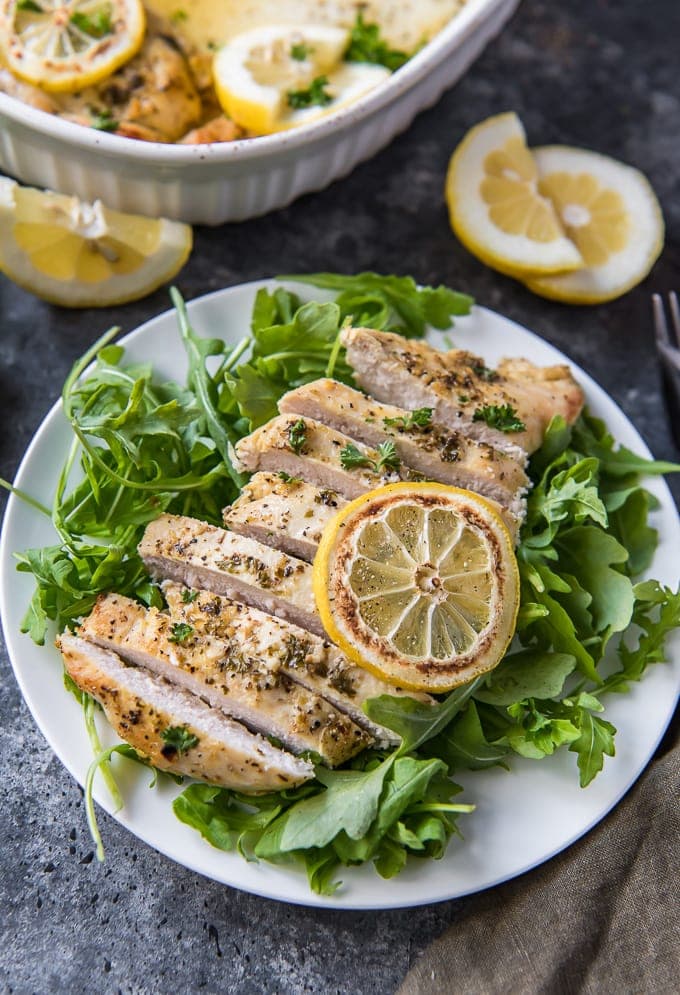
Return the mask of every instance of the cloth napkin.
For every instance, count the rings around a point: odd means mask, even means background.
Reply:
[[[452,926],[419,957],[396,995],[578,995],[676,995],[680,992],[680,723],[676,722],[644,775],[610,814],[583,839],[541,867],[506,884],[467,899]]]

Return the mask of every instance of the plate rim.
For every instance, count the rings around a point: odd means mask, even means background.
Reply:
[[[124,809],[117,813],[106,791],[95,790],[95,799],[102,808],[130,833],[159,853],[193,872],[222,884],[271,900],[307,907],[331,908],[340,911],[386,910],[421,906],[459,899],[494,887],[524,875],[564,852],[606,818],[627,794],[649,764],[673,717],[677,701],[670,698],[652,747],[641,762],[637,763],[609,803],[565,841],[492,881],[475,886],[455,889],[450,885],[446,894],[390,900],[389,893],[381,900],[352,898],[351,878],[345,895],[320,896],[310,890],[304,895],[285,896],[281,887],[268,888],[236,881],[212,872],[191,857],[184,858],[169,849],[146,831],[133,824],[133,819],[127,817]],[[560,361],[568,361],[585,390],[587,399],[614,409],[633,435],[640,453],[651,458],[650,449],[631,420],[591,375],[559,349],[536,333],[508,317],[476,304],[474,313],[513,326],[523,335],[537,341]],[[23,677],[15,642],[25,637],[8,629],[10,584],[0,583],[0,615],[8,657],[23,699],[40,732],[60,762],[79,785],[83,786],[83,779],[71,763],[62,757],[58,742],[43,726],[37,714]],[[262,287],[285,286],[298,291],[312,293],[320,298],[332,296],[305,283],[287,283],[273,277],[236,284],[200,295],[187,302],[189,314],[211,301],[232,293],[255,292]],[[14,475],[14,484],[20,486],[44,434],[55,427],[61,413],[61,398],[57,398],[34,432]],[[13,563],[13,550],[9,548],[12,520],[21,500],[14,494],[9,494],[0,534],[0,572],[4,579]],[[117,339],[115,343],[126,347],[145,337],[154,326],[174,317],[174,308],[167,308]],[[675,502],[665,479],[657,479],[657,487],[663,491],[663,503],[675,510],[676,531],[680,537],[680,520]],[[390,882],[384,882],[371,867],[376,891],[389,888]],[[303,871],[292,872],[306,882]],[[213,849],[207,841],[202,840],[203,846]],[[680,689],[680,671],[675,682]]]

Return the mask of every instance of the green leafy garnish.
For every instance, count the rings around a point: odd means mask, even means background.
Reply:
[[[331,94],[327,92],[329,81],[327,76],[322,75],[314,78],[308,87],[304,89],[291,90],[286,93],[287,102],[289,107],[293,109],[303,109],[315,106],[326,106],[332,102],[333,98]]]
[[[309,45],[303,42],[296,42],[291,45],[290,54],[292,59],[299,61],[305,61],[309,55],[313,50]]]
[[[430,427],[432,420],[433,408],[424,407],[414,410],[403,416],[399,416],[392,418],[387,417],[383,418],[383,424],[385,428],[397,428],[407,430],[414,428]]]
[[[180,8],[172,12],[170,20],[173,24],[178,25],[187,21],[189,16],[186,10]]]
[[[288,427],[287,433],[288,443],[290,447],[296,455],[301,455],[306,442],[306,424],[304,419],[298,419]]]
[[[185,642],[192,634],[194,630],[192,626],[187,623],[174,623],[172,626],[172,631],[168,638],[171,643],[181,644]]]
[[[194,590],[185,587],[182,591],[182,603],[186,604],[190,604],[195,602],[199,594],[199,590]]]
[[[491,369],[480,363],[481,364],[473,364],[472,369],[475,375],[486,382],[492,382],[498,378],[498,374],[495,370]]]
[[[170,757],[175,754],[183,755],[199,744],[199,738],[194,734],[189,732],[187,726],[173,726],[163,729],[160,736],[165,744],[161,751],[166,758]]]
[[[410,56],[405,52],[392,48],[381,38],[379,25],[375,24],[369,24],[364,21],[363,13],[359,12],[352,28],[348,47],[344,54],[344,60],[352,62],[379,64],[394,72],[407,62]]]
[[[364,467],[368,468],[375,473],[380,473],[384,470],[395,471],[399,469],[401,462],[393,442],[389,440],[382,443],[377,447],[378,457],[375,461],[360,451],[354,443],[349,443],[340,451],[340,461],[343,469],[352,469]]]
[[[302,483],[302,478],[298,476],[293,476],[284,471],[279,471],[278,476],[284,483],[293,484]]]
[[[16,7],[17,10],[39,13],[44,13],[44,9],[34,0],[17,0]]]
[[[105,5],[89,14],[82,11],[76,11],[70,15],[69,20],[71,24],[79,30],[91,37],[99,39],[113,33],[112,10],[110,4]]]
[[[487,405],[476,409],[473,414],[473,421],[484,421],[489,427],[497,429],[505,433],[526,431],[526,425],[518,418],[515,410],[512,405],[508,404],[502,405]]]
[[[93,107],[90,112],[90,126],[97,130],[111,132],[117,130],[119,123],[108,110],[99,111]]]

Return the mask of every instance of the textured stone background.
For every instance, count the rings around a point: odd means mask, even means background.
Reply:
[[[524,0],[515,18],[458,86],[387,150],[323,193],[303,198],[287,210],[250,223],[196,231],[196,249],[179,282],[186,297],[283,271],[374,269],[410,273],[421,281],[453,285],[542,334],[595,376],[629,415],[658,457],[677,459],[660,396],[649,315],[649,292],[680,287],[680,77],[677,70],[680,6],[676,0],[549,0]],[[3,731],[0,759],[0,990],[7,993],[164,992],[293,993],[392,993],[416,954],[451,923],[466,917],[465,900],[417,910],[358,914],[307,910],[263,900],[211,883],[157,855],[104,815],[101,820],[107,847],[106,865],[94,862],[79,789],[49,750],[21,700],[4,651],[1,658],[0,720]],[[594,148],[637,165],[648,174],[662,201],[668,228],[667,249],[648,281],[621,300],[595,309],[571,309],[534,298],[519,285],[484,268],[455,242],[449,231],[441,192],[449,152],[471,124],[507,108],[519,111],[533,144],[561,142]],[[118,322],[127,331],[169,305],[164,290],[135,305],[100,313],[71,313],[44,305],[0,278],[0,403],[4,426],[0,438],[0,474],[9,478],[74,360],[103,328]],[[680,483],[671,484],[677,501]]]

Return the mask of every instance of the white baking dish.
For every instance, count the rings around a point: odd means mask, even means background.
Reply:
[[[99,198],[113,208],[156,216],[165,216],[193,223],[216,224],[250,218],[284,206],[302,194],[323,188],[378,151],[409,125],[419,111],[433,104],[465,71],[509,18],[520,0],[468,0],[464,8],[427,46],[384,84],[355,103],[314,124],[290,132],[224,144],[188,146],[143,142],[92,130],[42,112],[0,93],[0,169],[26,183],[74,194],[88,200]]]

